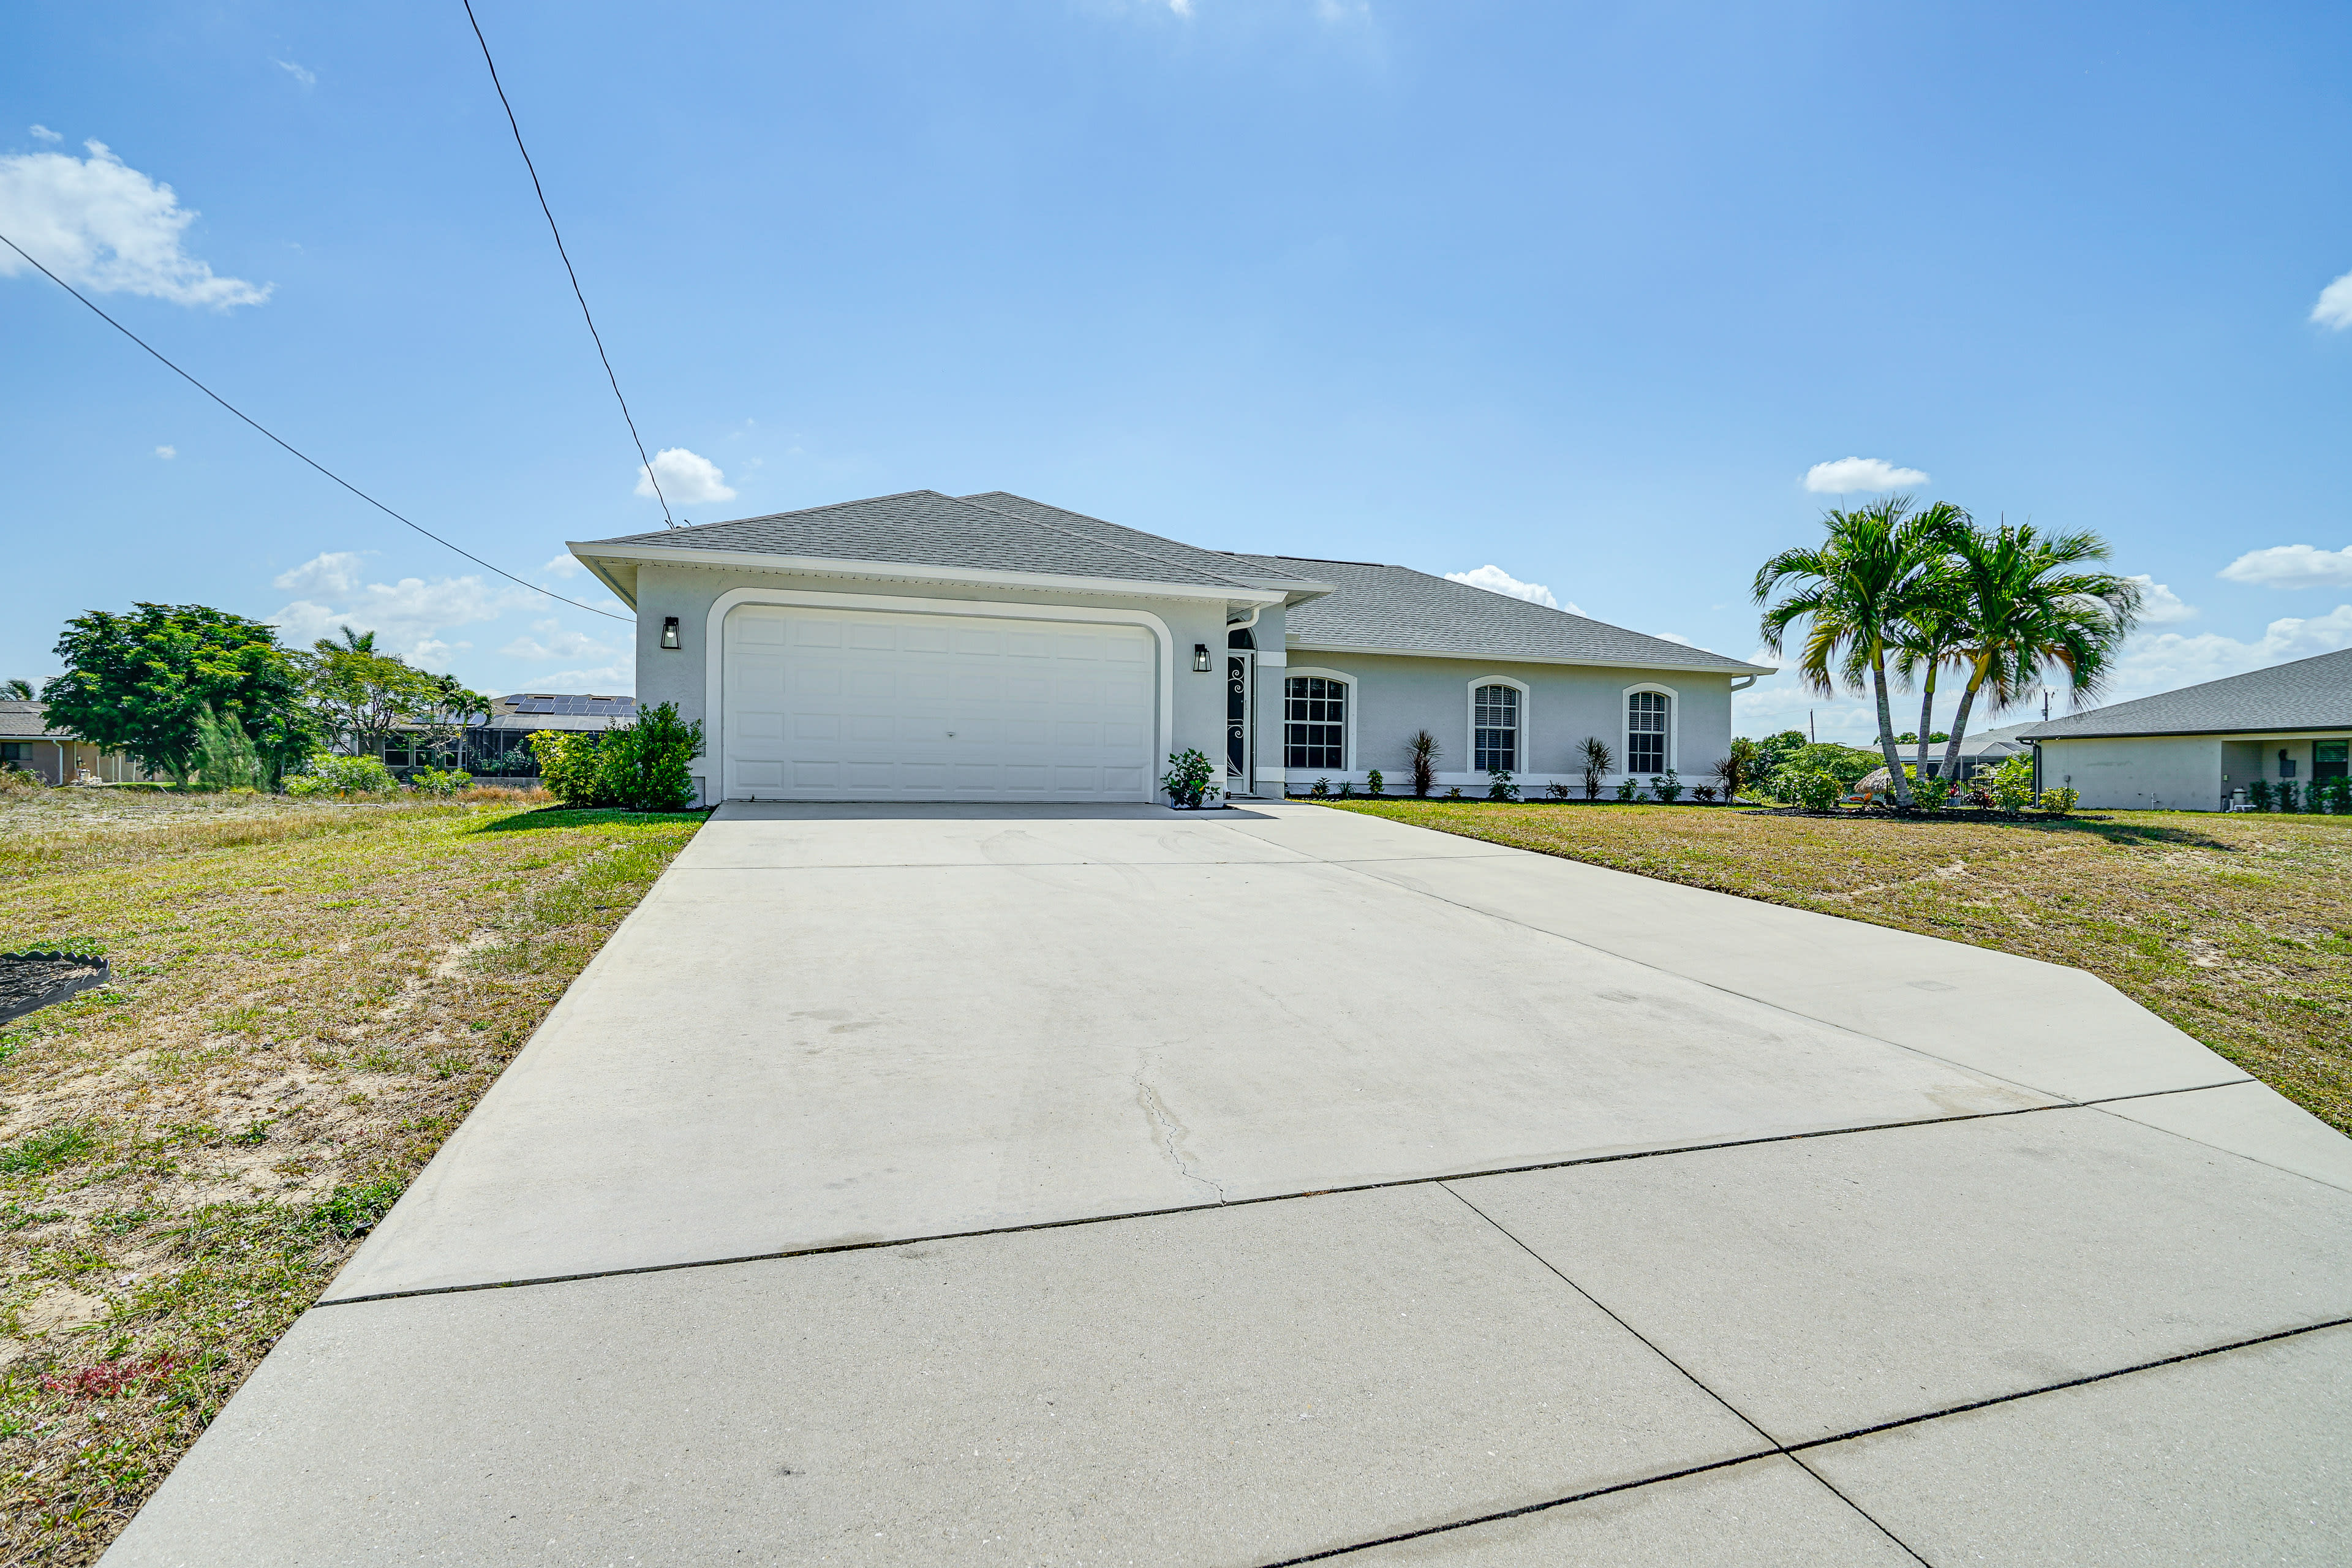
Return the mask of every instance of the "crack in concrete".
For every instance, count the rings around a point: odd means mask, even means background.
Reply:
[[[1222,1184],[1192,1169],[1178,1145],[1178,1139],[1188,1131],[1169,1110],[1158,1090],[1145,1079],[1150,1066],[1148,1058],[1132,1078],[1138,1090],[1138,1103],[1142,1107],[1171,1163],[1181,1176],[1211,1188],[1220,1205],[1230,1201]]]

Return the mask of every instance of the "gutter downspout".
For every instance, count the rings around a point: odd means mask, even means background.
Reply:
[[[1248,739],[1245,753],[1248,768],[1242,782],[1254,799],[1256,794],[1255,778],[1257,729],[1254,710],[1257,703],[1255,648],[1252,647],[1250,663],[1251,678],[1244,718]],[[1264,604],[1253,604],[1246,617],[1239,621],[1227,621],[1228,647],[1226,652],[1229,658],[1231,634],[1236,630],[1254,630],[1264,607]]]

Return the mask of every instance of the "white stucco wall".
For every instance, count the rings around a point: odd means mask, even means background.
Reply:
[[[2149,737],[2137,738],[2053,740],[2042,742],[2042,783],[2046,789],[2072,783],[2084,806],[2117,809],[2220,810],[2223,794],[2223,740],[2216,737]]]
[[[1410,793],[1410,737],[1425,727],[1440,741],[1439,787],[1484,794],[1488,777],[1471,770],[1471,692],[1476,685],[1496,678],[1521,685],[1522,767],[1514,776],[1523,787],[1538,788],[1554,780],[1581,782],[1580,747],[1587,735],[1598,735],[1608,743],[1619,771],[1609,775],[1612,784],[1625,767],[1625,698],[1634,689],[1663,690],[1672,698],[1668,761],[1687,784],[1702,784],[1729,746],[1731,678],[1728,674],[1330,652],[1291,647],[1283,669],[1261,669],[1259,747],[1262,763],[1278,769],[1282,760],[1278,677],[1317,672],[1342,676],[1354,682],[1349,718],[1349,766],[1344,770],[1293,770],[1286,782],[1290,792],[1302,793],[1318,775],[1361,784],[1371,769],[1382,770],[1389,793]]]
[[[675,703],[682,718],[704,722],[707,736],[716,741],[714,716],[705,711],[713,650],[709,635],[709,614],[720,595],[739,588],[871,595],[877,597],[1024,604],[1149,613],[1167,626],[1172,645],[1170,726],[1174,750],[1196,747],[1218,760],[1224,755],[1226,605],[1223,599],[1172,598],[1144,595],[1077,593],[756,571],[730,568],[647,563],[637,571],[636,690],[641,707],[665,701]],[[679,621],[680,647],[669,651],[658,646],[664,619],[674,615]],[[1210,673],[1194,673],[1191,658],[1195,644],[1206,645],[1212,651]],[[708,755],[695,765],[706,792],[718,779],[717,766]]]

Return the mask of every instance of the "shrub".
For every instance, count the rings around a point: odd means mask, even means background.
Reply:
[[[1318,799],[1327,799],[1331,797],[1332,792],[1330,781],[1328,776],[1318,776],[1310,787],[1310,797]]]
[[[408,781],[410,787],[421,793],[438,795],[453,795],[466,787],[471,781],[472,775],[463,771],[446,771],[427,769],[412,773]]]
[[[380,760],[373,757],[342,757],[321,752],[310,758],[301,773],[289,775],[285,781],[286,793],[297,796],[384,795],[397,791],[398,782]]]
[[[1366,785],[1367,794],[1373,796],[1381,796],[1384,792],[1384,779],[1381,769],[1375,768],[1369,771]]]
[[[1487,799],[1503,802],[1517,802],[1519,798],[1519,790],[1513,781],[1513,775],[1508,769],[1490,769]]]
[[[2283,780],[2276,786],[2277,810],[2283,813],[2294,813],[2301,809],[2298,798],[2299,789],[2295,781]]]
[[[0,764],[0,793],[36,791],[47,787],[46,781],[37,775],[12,763]]]
[[[1221,793],[1214,782],[1217,773],[1216,763],[1196,747],[1169,755],[1169,770],[1160,782],[1161,788],[1179,808],[1198,808]]]
[[[2042,791],[2036,803],[2037,808],[2052,816],[2063,816],[2072,813],[2079,800],[2079,792],[2068,785]]]
[[[1337,791],[1339,798],[1351,798],[1353,792],[1352,781],[1344,778],[1339,781]]]
[[[1615,791],[1615,798],[1622,802],[1629,802],[1637,798],[1638,787],[1634,780],[1629,776],[1620,781]]]
[[[1669,769],[1663,776],[1653,776],[1651,782],[1653,793],[1660,801],[1671,804],[1678,800],[1685,789],[1675,770]]]
[[[1790,768],[1777,775],[1775,782],[1785,796],[1807,811],[1822,813],[1833,811],[1846,786],[1833,774],[1817,768]]]
[[[1931,813],[1942,812],[1950,802],[1955,793],[1955,787],[1950,780],[1939,777],[1912,780],[1914,805],[1919,810]]]
[[[189,782],[203,790],[258,790],[265,781],[266,768],[249,735],[235,716],[218,716],[207,703],[200,710],[195,721],[196,742]]]
[[[1694,800],[1700,803],[1712,804],[1716,797],[1716,790],[1713,786],[1700,785],[1693,787],[1692,793]]]
[[[2352,814],[2352,777],[2339,776],[2326,783],[2328,809],[2331,813],[2338,815]]]
[[[1545,788],[1548,795],[1552,798],[1559,800],[1567,800],[1572,797],[1571,786],[1564,781],[1556,779],[1546,784]]]
[[[1410,742],[1412,787],[1417,798],[1426,798],[1435,786],[1435,765],[1441,748],[1435,737],[1424,729],[1415,733]]]
[[[2252,809],[2259,812],[2271,810],[2273,796],[2272,786],[2267,779],[2256,778],[2246,786],[2248,800]]]
[[[2023,755],[2010,757],[1993,772],[1990,783],[1990,793],[1999,810],[2013,815],[2022,814],[2036,798],[2031,761]]]
[[[576,807],[602,806],[615,804],[603,793],[599,752],[602,737],[596,733],[572,733],[541,730],[529,739],[544,784],[565,805]]]
[[[1589,736],[1580,743],[1580,752],[1583,784],[1587,800],[1593,801],[1600,799],[1603,776],[1613,768],[1613,755],[1608,744],[1598,737]],[[1631,798],[1622,793],[1619,798]]]
[[[1449,788],[1445,798],[1454,801],[1459,801],[1462,797],[1461,792],[1458,786]]]

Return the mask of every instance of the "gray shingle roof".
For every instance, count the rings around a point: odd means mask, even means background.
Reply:
[[[64,731],[53,732],[47,729],[45,704],[36,700],[8,699],[0,700],[0,738],[19,741],[29,739],[70,739]]]
[[[1082,530],[1025,510],[1055,511],[1026,501],[1020,510],[998,509],[928,489],[793,511],[590,542],[594,544],[717,550],[832,560],[886,563],[1216,587],[1254,587],[1250,575],[1222,556],[1135,531],[1094,524]],[[1153,541],[1152,552],[1130,541]]]
[[[1761,667],[1400,566],[1286,557],[1240,556],[1268,570],[1301,573],[1334,586],[1332,594],[1290,608],[1286,618],[1290,633],[1306,645],[1503,659],[1516,658],[1750,674]]]
[[[2343,650],[2110,706],[2032,726],[2031,739],[2049,740],[2095,737],[2352,729],[2352,650]]]
[[[1319,587],[1324,584],[1291,571],[1267,569],[1260,571],[1241,570],[1245,559],[1228,552],[1210,551],[999,490],[963,497],[965,501],[1076,531],[1160,559],[1228,576],[1237,576],[1255,585],[1286,589]]]

